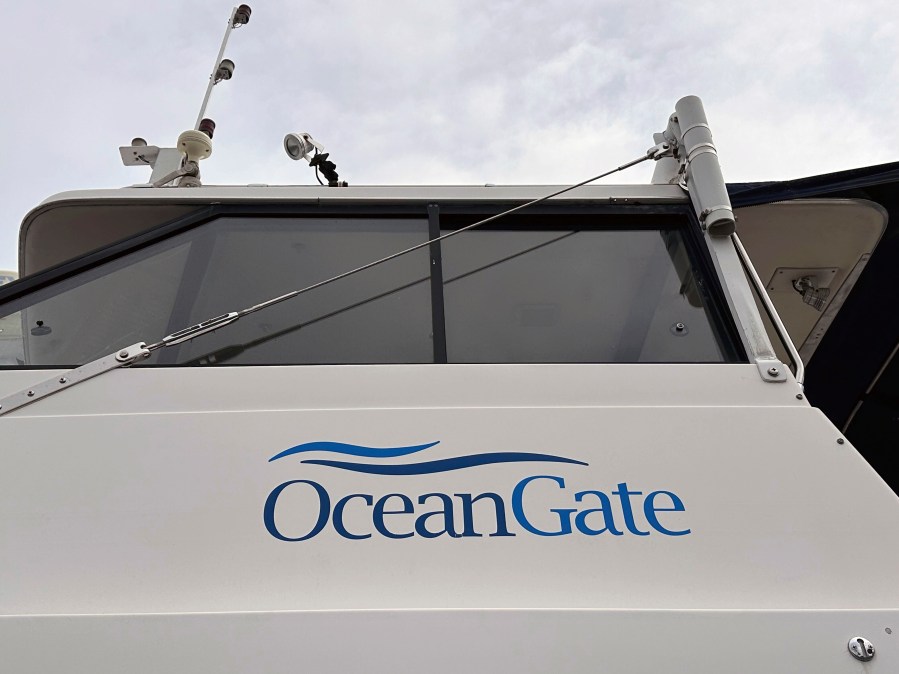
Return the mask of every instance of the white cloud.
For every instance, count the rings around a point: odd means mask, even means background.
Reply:
[[[216,88],[208,114],[218,122],[214,156],[204,165],[204,179],[214,183],[312,183],[312,172],[282,155],[281,139],[288,130],[308,131],[325,143],[342,176],[354,183],[561,183],[577,181],[643,153],[681,95],[698,94],[705,101],[728,180],[743,181],[793,178],[896,159],[899,79],[899,54],[890,2],[823,7],[813,2],[700,3],[579,1],[544,3],[508,0],[486,3],[463,0],[435,2],[371,0],[302,2],[255,2],[251,24],[234,32],[226,54],[237,63],[234,79]],[[6,29],[0,52],[6,67],[0,121],[0,179],[3,185],[0,268],[14,266],[18,224],[26,211],[48,195],[67,189],[120,186],[146,180],[146,170],[121,167],[116,148],[138,135],[165,146],[193,124],[231,4],[223,2],[132,2],[23,2],[5,10]],[[649,167],[623,174],[619,183],[648,180]]]

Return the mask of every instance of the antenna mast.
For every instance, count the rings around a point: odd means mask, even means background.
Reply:
[[[148,187],[160,187],[171,184],[181,187],[196,187],[201,185],[198,162],[209,157],[212,151],[212,139],[215,128],[214,120],[203,119],[213,86],[221,81],[228,80],[233,76],[234,64],[232,60],[222,58],[232,29],[248,24],[252,9],[243,3],[232,10],[217,58],[213,68],[197,120],[193,129],[184,132],[179,136],[176,148],[163,148],[148,145],[142,137],[133,139],[131,145],[119,147],[123,163],[127,166],[148,165],[153,169]]]
[[[200,126],[205,114],[206,108],[214,85],[223,80],[231,79],[234,69],[234,62],[223,58],[227,43],[232,30],[248,23],[251,13],[251,9],[246,3],[233,8],[216,60],[209,78],[209,81],[194,128],[196,130],[200,130]]]

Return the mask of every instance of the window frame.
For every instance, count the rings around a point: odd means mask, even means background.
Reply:
[[[0,287],[0,307],[22,301],[35,291],[42,290],[140,250],[225,217],[303,218],[413,219],[426,221],[430,239],[435,239],[442,230],[455,229],[514,206],[520,202],[493,200],[426,200],[335,203],[222,203],[199,207],[194,212]],[[603,229],[602,220],[616,218],[618,226],[613,229],[649,229],[659,231],[658,216],[668,216],[672,225],[664,228],[680,231],[690,259],[706,282],[701,289],[712,328],[719,341],[724,363],[747,363],[748,359],[735,321],[732,315],[697,218],[689,204],[632,204],[624,205],[561,201],[544,203],[528,208],[526,215],[511,216],[485,226],[485,230],[515,230],[524,222],[538,223],[541,218],[559,217],[559,231],[568,230],[570,223],[579,221],[590,224],[583,229]],[[440,241],[429,245],[431,268],[431,310],[434,335],[434,364],[447,363],[446,328],[443,294],[442,260]],[[184,367],[186,364],[160,363],[148,367]],[[26,369],[59,369],[58,365],[47,366],[29,365]],[[182,301],[180,287],[171,313],[174,320],[175,308]],[[554,228],[533,224],[531,228],[549,232]],[[17,366],[0,366],[0,369],[25,369]]]

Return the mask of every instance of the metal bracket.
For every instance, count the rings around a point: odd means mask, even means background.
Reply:
[[[183,182],[183,186],[188,186],[190,187],[199,186],[199,167],[196,161],[186,161],[183,166],[173,171],[152,183],[153,187],[161,187],[179,178],[192,178],[196,181]]]
[[[872,643],[868,640],[862,637],[853,637],[848,644],[848,649],[851,655],[857,660],[864,662],[871,661],[874,657],[875,653],[875,649]]]
[[[676,143],[671,143],[664,141],[659,143],[648,149],[646,153],[647,157],[655,161],[665,157],[673,157],[676,146]]]
[[[787,378],[786,374],[787,370],[786,366],[778,360],[774,359],[758,359],[755,361],[761,376],[764,381],[773,383],[786,382]]]
[[[714,212],[721,210],[726,210],[733,216],[733,212],[730,205],[722,204],[705,208],[699,213],[699,219],[703,230],[707,230],[707,225],[706,223],[708,216]]]
[[[717,156],[717,150],[715,145],[711,142],[701,142],[690,147],[686,152],[686,161],[691,162],[697,156],[704,153],[711,153]]]
[[[119,147],[120,155],[125,166],[154,166],[161,150],[158,146],[138,145],[124,146]]]
[[[55,378],[46,380],[29,388],[0,399],[0,417],[8,413],[111,370],[130,365],[151,355],[144,342],[140,342],[121,350],[114,354],[108,355],[67,372]]]

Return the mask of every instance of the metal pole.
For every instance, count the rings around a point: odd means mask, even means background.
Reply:
[[[199,130],[200,123],[204,117],[206,109],[215,81],[215,76],[222,60],[231,31],[233,30],[235,17],[238,7],[233,7],[219,52],[210,75],[206,91],[194,129]]]
[[[795,346],[772,301],[767,293],[765,286],[754,267],[749,256],[738,235],[735,233],[730,236],[736,250],[755,290],[770,319],[775,330],[782,342],[789,356],[793,360],[795,368],[795,379],[800,386],[804,386],[805,368],[798,350]]]
[[[675,107],[678,129],[681,135],[682,153],[686,160],[686,174],[688,190],[697,215],[704,230],[713,236],[727,236],[735,232],[735,220],[725,183],[721,171],[716,150],[701,99],[695,96],[688,96],[678,100]]]

